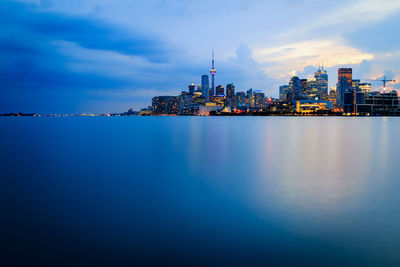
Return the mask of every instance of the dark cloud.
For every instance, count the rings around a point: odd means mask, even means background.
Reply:
[[[130,31],[125,31],[111,24],[91,18],[76,17],[53,13],[47,13],[41,12],[33,5],[9,2],[0,4],[0,22],[3,26],[0,36],[0,76],[1,82],[0,95],[1,112],[22,111],[30,111],[37,108],[43,112],[51,111],[46,108],[46,98],[57,101],[60,107],[59,112],[63,112],[76,106],[70,102],[75,97],[76,101],[84,97],[85,90],[100,88],[116,88],[133,85],[132,79],[114,78],[96,73],[71,71],[68,65],[77,62],[66,55],[59,52],[56,41],[65,41],[73,43],[80,47],[100,51],[110,51],[124,55],[141,57],[145,61],[155,64],[168,62],[170,53],[166,45],[155,38]],[[33,103],[32,93],[43,97],[43,101]],[[57,92],[61,95],[69,94],[69,98],[53,98]]]
[[[34,6],[9,2],[0,6],[0,22],[4,25],[10,25],[8,35],[12,35],[20,33],[26,33],[42,38],[52,40],[63,40],[77,43],[81,46],[89,49],[110,50],[123,54],[132,55],[138,55],[144,57],[148,60],[158,62],[167,60],[166,56],[168,51],[165,44],[153,37],[131,30],[122,30],[116,26],[94,18],[84,18],[55,13],[38,12]]]
[[[190,82],[200,83],[201,74],[208,74],[210,69],[210,55],[206,55],[200,60],[194,60],[184,52],[173,49],[167,44],[153,36],[115,25],[88,15],[84,16],[73,16],[52,12],[44,12],[40,6],[7,1],[0,5],[0,24],[5,25],[0,33],[0,112],[19,112],[65,113],[80,112],[115,112],[124,111],[133,106],[137,108],[151,104],[151,97],[148,92],[164,92],[168,94],[175,95],[186,89]],[[240,45],[235,56],[225,61],[216,60],[217,74],[216,83],[225,85],[234,82],[239,90],[245,90],[251,87],[255,89],[274,89],[265,87],[267,78],[263,68],[252,59],[251,49]]]

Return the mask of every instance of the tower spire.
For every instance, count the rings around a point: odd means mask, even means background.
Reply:
[[[214,69],[214,46],[212,49],[212,69]]]
[[[214,46],[212,49],[212,68],[210,72],[212,80],[211,87],[212,94],[214,94],[215,84],[214,85],[215,79],[214,75],[215,77],[216,72],[214,64]]]

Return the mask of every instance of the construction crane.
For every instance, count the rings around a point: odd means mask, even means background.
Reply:
[[[386,88],[386,83],[389,82],[396,82],[396,80],[391,79],[387,79],[387,78],[386,74],[383,78],[384,79],[379,80],[381,79],[372,80],[374,79],[363,79],[363,81],[373,81],[377,82],[378,81],[383,82],[383,90],[387,89]]]
[[[383,91],[387,90],[386,89],[386,83],[388,82],[392,82],[396,83],[397,81],[393,79],[387,79],[387,78],[386,74],[383,78],[384,79],[375,79],[377,80],[369,79],[362,79],[365,81],[373,81],[378,82],[376,81],[380,82],[379,81],[383,83]],[[383,96],[382,103],[382,107],[384,107],[385,100],[384,102],[385,95],[383,93],[382,98]]]

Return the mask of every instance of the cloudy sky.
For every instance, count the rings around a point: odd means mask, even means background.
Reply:
[[[257,89],[262,90],[269,96],[278,97],[278,86],[287,83],[293,70],[301,77],[309,78],[322,61],[328,70],[330,87],[336,83],[338,67],[353,67],[354,78],[373,79],[386,75],[400,81],[400,0],[339,0],[331,1],[317,0],[247,1],[241,0],[75,0],[2,0],[0,4],[0,112],[74,113],[89,112],[122,112],[132,107],[136,109],[149,105],[153,95],[177,95],[192,82],[200,83],[201,74],[209,74],[211,49],[214,45],[216,56],[216,83],[225,85],[233,81],[238,90]],[[393,88],[400,89],[400,84],[391,84]]]

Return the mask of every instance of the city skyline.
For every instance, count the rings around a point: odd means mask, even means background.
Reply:
[[[0,66],[2,75],[1,112],[81,113],[86,112],[122,112],[132,107],[138,109],[147,105],[155,95],[174,95],[185,89],[188,83],[193,81],[201,85],[200,76],[210,72],[209,58],[210,52],[215,46],[216,74],[215,85],[234,83],[237,90],[257,89],[272,97],[278,97],[279,86],[285,84],[294,69],[301,78],[312,78],[316,67],[323,63],[330,77],[341,67],[350,67],[359,79],[380,79],[386,75],[392,79],[400,80],[400,53],[396,46],[399,37],[395,33],[399,18],[400,1],[354,1],[343,6],[340,2],[317,1],[300,1],[293,5],[287,1],[262,3],[234,1],[219,1],[212,5],[207,0],[195,3],[151,1],[146,3],[135,1],[110,1],[60,2],[48,0],[36,1],[15,1],[7,0],[0,5],[3,20],[8,26],[3,28],[2,43],[3,59]],[[226,18],[214,19],[226,7]],[[330,78],[328,89],[335,85],[335,81]],[[399,83],[389,85],[400,90]],[[376,89],[381,83],[371,85]]]
[[[211,59],[211,68],[210,75],[213,82],[209,90],[209,75],[201,75],[201,84],[197,86],[193,81],[186,90],[177,95],[168,95],[154,96],[150,106],[143,108],[139,111],[135,111],[131,108],[128,112],[113,115],[121,115],[125,116],[138,115],[144,116],[153,115],[184,115],[207,116],[211,115],[236,116],[240,115],[271,116],[359,116],[396,116],[400,114],[399,96],[398,91],[387,85],[391,83],[397,83],[397,81],[386,76],[382,79],[359,79],[353,75],[353,68],[337,68],[337,82],[335,86],[328,88],[329,76],[322,63],[311,78],[298,77],[294,70],[288,83],[279,87],[279,98],[267,97],[262,90],[255,90],[251,88],[246,91],[235,91],[235,83],[227,83],[226,90],[222,84],[215,87],[214,81],[216,72],[213,48]],[[383,82],[379,90],[373,90],[372,83]]]

